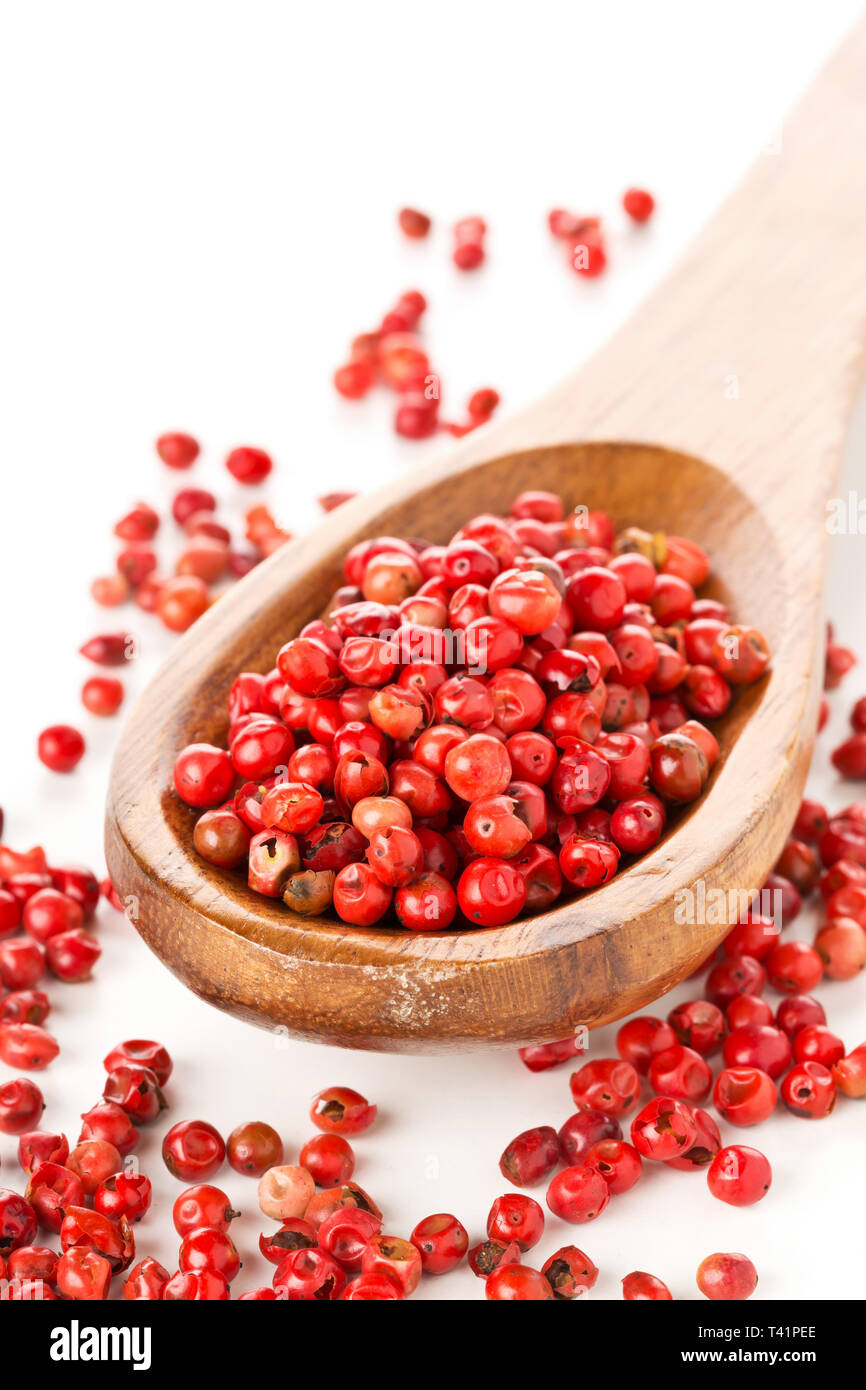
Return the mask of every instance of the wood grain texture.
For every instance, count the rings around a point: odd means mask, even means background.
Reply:
[[[106,860],[119,893],[136,900],[137,930],[169,967],[201,997],[246,1019],[302,1037],[381,1050],[423,1051],[522,1044],[562,1037],[579,1024],[598,1025],[641,1007],[692,971],[727,928],[674,922],[677,893],[696,884],[738,890],[760,888],[796,813],[811,754],[821,677],[821,595],[826,535],[824,505],[833,485],[866,337],[866,186],[860,165],[866,142],[866,24],[859,25],[783,129],[780,152],[765,155],[669,278],[618,335],[580,371],[521,416],[477,431],[438,463],[340,508],[310,535],[286,546],[227,594],[183,639],[138,704],[126,726],[112,770],[106,821]],[[225,738],[225,696],[237,670],[269,670],[279,647],[316,613],[339,582],[342,556],[358,539],[381,533],[421,535],[441,543],[478,510],[502,510],[526,486],[559,490],[569,502],[608,509],[618,522],[693,536],[713,555],[715,588],[737,616],[763,627],[774,653],[770,675],[740,696],[720,729],[722,756],[705,793],[653,852],[604,887],[544,914],[498,929],[422,934],[299,918],[198,859],[192,848],[193,814],[169,791],[174,754],[187,742]]]

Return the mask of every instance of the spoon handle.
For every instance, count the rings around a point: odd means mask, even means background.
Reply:
[[[711,461],[734,479],[770,517],[781,521],[793,512],[814,518],[821,514],[837,475],[842,441],[858,383],[866,335],[866,212],[866,18],[855,27],[783,125],[776,143],[769,147],[670,274],[630,320],[581,370],[516,420],[502,422],[509,449],[592,438],[652,441]],[[466,443],[462,458],[489,457],[497,446],[499,426]]]

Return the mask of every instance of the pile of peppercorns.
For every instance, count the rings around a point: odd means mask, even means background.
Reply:
[[[173,1202],[172,1218],[180,1242],[174,1274],[151,1256],[136,1261],[134,1227],[151,1208],[152,1186],[133,1159],[142,1126],[159,1120],[173,1061],[156,1041],[135,1038],[118,1044],[105,1056],[103,1098],[84,1112],[78,1142],[40,1126],[45,1101],[26,1075],[0,1085],[0,1132],[18,1136],[18,1162],[28,1178],[24,1194],[0,1188],[0,1301],[106,1299],[123,1274],[122,1297],[132,1300],[228,1300],[242,1261],[229,1229],[237,1214],[225,1192],[211,1183],[227,1159],[234,1171],[258,1180],[258,1207],[278,1228],[260,1233],[259,1252],[275,1267],[272,1282],[240,1293],[240,1301],[396,1301],[412,1295],[423,1275],[445,1274],[466,1260],[492,1300],[570,1300],[593,1288],[599,1272],[591,1257],[575,1245],[561,1246],[536,1270],[522,1260],[543,1238],[546,1214],[538,1201],[518,1190],[493,1200],[483,1239],[471,1247],[467,1229],[454,1214],[439,1211],[420,1220],[408,1239],[383,1233],[383,1213],[373,1197],[354,1180],[356,1157],[351,1142],[376,1120],[376,1106],[355,1090],[331,1086],[314,1097],[309,1119],[318,1131],[288,1165],[278,1131],[262,1120],[240,1124],[227,1139],[203,1119],[177,1122],[163,1135],[162,1157],[171,1175],[190,1185]],[[678,1004],[666,1017],[633,1016],[617,1030],[616,1056],[585,1061],[569,1078],[574,1111],[559,1130],[542,1124],[515,1136],[500,1156],[500,1174],[517,1189],[545,1184],[548,1210],[568,1224],[587,1225],[640,1180],[646,1162],[705,1174],[711,1195],[737,1208],[764,1200],[772,1184],[772,1165],[760,1149],[736,1143],[724,1144],[715,1117],[702,1105],[710,1099],[721,1120],[737,1128],[759,1125],[774,1112],[779,1094],[790,1113],[804,1119],[827,1119],[839,1097],[866,1099],[866,1042],[850,1050],[828,1026],[824,1006],[810,993],[823,980],[849,980],[866,966],[866,806],[856,802],[833,816],[807,798],[769,884],[781,897],[780,921],[752,910],[734,925],[710,962],[701,997]],[[38,986],[46,965],[63,980],[86,979],[100,947],[82,927],[94,914],[100,887],[86,869],[48,868],[41,849],[19,854],[3,845],[0,849],[0,980],[9,992],[0,1001],[0,1061],[21,1071],[42,1070],[58,1056],[58,1044],[43,1027],[50,1003]],[[741,1252],[714,1252],[699,1263],[696,1286],[709,1299],[748,1299],[758,1283],[754,1263]],[[827,916],[812,945],[779,939],[807,895],[819,892]],[[580,1056],[580,1040],[575,1038],[522,1050],[526,1067],[540,1072]],[[670,1300],[674,1295],[658,1275],[634,1270],[621,1280],[625,1300]],[[39,1229],[59,1238],[60,1252],[37,1242]],[[775,1012],[763,996],[768,985],[782,995]],[[101,890],[116,907],[120,902],[107,880]],[[714,1079],[710,1059],[720,1053],[722,1067]],[[631,1113],[629,1141],[619,1123]]]
[[[726,713],[735,687],[758,680],[770,661],[766,642],[755,628],[733,625],[721,601],[696,596],[709,574],[709,558],[695,541],[630,528],[617,534],[608,514],[579,507],[568,515],[556,493],[533,491],[517,496],[508,516],[476,515],[444,546],[384,536],[357,544],[344,559],[345,582],[325,620],[314,620],[280,649],[270,673],[241,672],[228,695],[228,749],[198,742],[179,751],[173,771],[178,796],[203,813],[192,832],[197,853],[217,867],[245,866],[251,887],[307,916],[333,908],[344,922],[369,926],[392,914],[411,930],[497,926],[609,881],[621,864],[657,845],[672,809],[699,797],[720,751],[709,724]]]
[[[360,401],[378,384],[394,391],[399,398],[393,419],[394,433],[409,440],[425,440],[441,429],[459,438],[488,421],[499,403],[499,394],[490,387],[475,391],[469,400],[464,421],[441,420],[441,375],[433,369],[419,334],[420,321],[427,308],[427,299],[418,289],[402,293],[375,330],[358,334],[350,344],[348,360],[335,370],[332,384],[345,400]],[[600,216],[581,216],[559,207],[548,214],[547,223],[553,238],[567,248],[569,265],[580,277],[595,278],[604,272],[608,263],[607,238]],[[485,263],[488,228],[484,219],[475,215],[462,218],[451,227],[452,245],[451,258],[458,271],[474,272]],[[644,189],[628,188],[622,198],[622,208],[632,223],[641,225],[647,222],[655,209],[655,198]],[[398,214],[398,228],[412,241],[427,239],[433,226],[432,217],[417,209],[404,206]]]
[[[179,489],[171,502],[171,517],[187,538],[170,575],[159,575],[155,541],[161,525],[160,513],[147,502],[138,501],[115,523],[112,534],[122,542],[114,573],[96,578],[91,585],[91,596],[98,605],[112,609],[132,602],[143,612],[154,615],[169,632],[184,633],[217,598],[219,584],[237,580],[292,537],[276,523],[268,507],[260,503],[245,510],[243,522],[248,549],[234,548],[230,529],[216,516],[217,500],[212,491],[195,485]],[[59,723],[41,731],[36,748],[40,761],[53,772],[69,773],[78,765],[86,750],[85,738],[77,727]],[[135,657],[136,641],[128,630],[96,634],[78,649],[84,658],[103,670],[122,668]],[[115,674],[90,675],[81,688],[81,702],[88,713],[102,718],[116,715],[124,701],[124,684]],[[228,473],[245,487],[263,484],[274,468],[270,455],[260,448],[244,446],[231,450],[224,461]],[[200,456],[199,442],[189,434],[176,432],[162,435],[156,440],[156,451],[167,469],[188,470]],[[319,499],[326,512],[351,494],[333,494]]]

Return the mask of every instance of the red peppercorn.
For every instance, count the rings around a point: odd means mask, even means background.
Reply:
[[[550,1285],[542,1273],[528,1267],[513,1263],[499,1265],[487,1278],[485,1286],[485,1299],[492,1301],[539,1301],[552,1300],[554,1295]]]
[[[668,1097],[697,1103],[709,1094],[712,1084],[712,1071],[704,1057],[691,1048],[678,1044],[654,1056],[651,1062],[649,1074],[650,1083],[656,1092]]]
[[[808,1026],[826,1024],[826,1014],[820,1002],[810,996],[794,994],[784,998],[778,1006],[775,1021],[777,1026],[793,1041],[800,1030]]]
[[[676,1158],[667,1160],[667,1166],[684,1171],[707,1167],[722,1147],[720,1132],[713,1118],[706,1110],[695,1107],[692,1112],[697,1131],[697,1138],[692,1146],[687,1152]]]
[[[206,1268],[187,1272],[179,1271],[172,1276],[163,1288],[162,1301],[227,1301],[230,1297],[229,1285],[223,1276],[215,1271]]]
[[[599,1110],[587,1109],[579,1111],[568,1119],[559,1131],[558,1137],[562,1161],[570,1165],[582,1163],[591,1147],[602,1140],[611,1139],[619,1140],[623,1137],[619,1123],[610,1115]]]
[[[231,1221],[240,1214],[232,1208],[228,1197],[222,1190],[212,1185],[204,1183],[195,1185],[187,1189],[176,1198],[173,1206],[172,1217],[176,1232],[182,1237],[195,1230],[206,1227],[227,1232]]]
[[[360,1093],[346,1087],[332,1087],[318,1093],[311,1106],[310,1119],[317,1128],[327,1133],[351,1135],[363,1132],[373,1123],[377,1113],[377,1107],[369,1103]]]
[[[624,194],[622,201],[624,210],[632,220],[640,224],[646,222],[652,214],[655,206],[655,201],[652,195],[645,190],[638,188],[628,188]]]
[[[342,920],[360,926],[369,926],[380,920],[391,905],[392,890],[384,886],[368,864],[352,863],[341,869],[334,882],[333,901],[335,909]]]
[[[79,763],[85,752],[85,741],[79,731],[68,725],[55,725],[45,729],[38,736],[37,750],[40,761],[52,771],[63,773],[71,772]]]
[[[0,1028],[0,1059],[8,1065],[17,1069],[30,1070],[43,1070],[58,1054],[60,1049],[56,1039],[39,1026],[26,1023],[1,1023]]]
[[[236,1247],[228,1234],[220,1229],[203,1227],[189,1233],[184,1237],[179,1250],[179,1268],[181,1272],[214,1272],[222,1276],[229,1284],[240,1271],[240,1260]]]
[[[21,923],[21,907],[14,895],[0,887],[0,940],[16,934]]]
[[[866,926],[866,887],[859,885],[852,885],[835,890],[826,901],[826,910],[828,918],[832,920],[838,917],[853,918],[861,927]]]
[[[45,1162],[38,1165],[30,1176],[26,1191],[26,1199],[31,1205],[41,1225],[46,1229],[59,1234],[66,1209],[83,1205],[85,1197],[85,1188],[80,1178],[74,1170],[58,1163]]]
[[[32,895],[23,906],[23,925],[28,934],[43,945],[52,937],[61,932],[81,927],[85,915],[80,904],[72,898],[54,888],[44,888]]]
[[[750,1206],[761,1200],[766,1194],[772,1184],[772,1169],[765,1155],[756,1149],[740,1145],[734,1145],[722,1149],[718,1152],[709,1167],[707,1174],[708,1187],[713,1196],[733,1206]]]
[[[29,989],[36,984],[45,971],[45,952],[37,942],[27,939],[0,940],[0,981],[5,988],[14,991]]]
[[[575,1105],[579,1108],[599,1111],[617,1118],[626,1114],[636,1102],[640,1093],[640,1078],[632,1065],[619,1059],[600,1059],[583,1064],[570,1078],[570,1086]]]
[[[200,447],[197,441],[188,434],[180,432],[173,432],[161,435],[156,442],[156,450],[162,461],[169,467],[175,469],[186,469],[194,463],[200,452]]]
[[[133,658],[135,651],[135,643],[130,633],[113,633],[111,634],[102,634],[90,639],[79,648],[80,654],[96,664],[111,667],[120,666]]]
[[[661,1096],[647,1104],[632,1121],[631,1134],[633,1144],[638,1153],[644,1157],[661,1161],[668,1161],[687,1154],[697,1140],[698,1130],[691,1108],[679,1100]]]
[[[852,1099],[857,1099],[866,1096],[866,1044],[862,1044],[845,1057],[835,1063],[832,1068],[832,1076],[837,1089],[844,1095]]]
[[[544,1212],[536,1201],[520,1193],[510,1193],[495,1199],[488,1215],[486,1228],[489,1239],[500,1241],[504,1246],[516,1241],[521,1251],[529,1250],[537,1244],[543,1234],[544,1224]]]
[[[724,1068],[716,1079],[713,1094],[714,1105],[721,1116],[730,1123],[740,1126],[748,1126],[762,1122],[771,1114],[776,1105],[777,1093],[774,1082],[765,1072],[753,1067]]]
[[[857,663],[857,657],[851,650],[837,643],[831,641],[827,644],[825,656],[825,672],[824,685],[825,689],[834,689],[838,687],[844,677]]]
[[[407,439],[426,439],[436,432],[438,420],[438,398],[429,397],[421,390],[408,390],[402,394],[394,416],[394,428],[396,433]]]
[[[557,1132],[549,1126],[540,1126],[520,1133],[507,1147],[500,1158],[499,1167],[504,1177],[519,1187],[536,1184],[544,1180],[558,1164],[560,1156]]]
[[[814,948],[801,941],[790,941],[776,945],[767,958],[767,977],[774,988],[784,994],[807,994],[823,979],[824,966],[820,956]]]
[[[132,1267],[123,1286],[124,1300],[149,1301],[162,1300],[164,1290],[170,1279],[169,1272],[157,1261],[151,1257],[147,1257]]]
[[[566,879],[577,888],[588,889],[599,886],[613,877],[619,864],[620,852],[615,845],[585,838],[575,833],[567,839],[560,852],[559,861],[562,872]]]
[[[64,1253],[74,1248],[92,1249],[107,1259],[114,1272],[128,1267],[134,1255],[134,1241],[128,1224],[124,1217],[116,1222],[82,1206],[69,1206],[65,1210],[60,1230],[61,1244]]]
[[[47,996],[42,990],[16,990],[8,995],[0,1002],[0,1022],[10,1022],[34,1024],[42,1024],[50,1012],[50,1004]]]
[[[237,481],[246,485],[257,485],[269,475],[273,467],[273,462],[270,456],[262,449],[249,446],[243,446],[232,450],[228,455],[225,462],[227,469]]]
[[[805,842],[792,839],[787,842],[776,864],[776,872],[794,883],[801,896],[808,896],[816,886],[820,873],[820,866],[815,851]]]
[[[11,1134],[21,1134],[31,1129],[41,1116],[45,1103],[41,1092],[37,1086],[27,1078],[17,1078],[0,1085],[0,1132]]]
[[[128,541],[144,541],[152,539],[158,530],[160,523],[159,514],[148,504],[144,502],[137,502],[114,526],[113,531],[115,536]]]
[[[37,1228],[36,1214],[28,1201],[10,1189],[0,1187],[0,1257],[7,1256],[19,1248],[31,1245],[35,1237]]]
[[[585,1157],[585,1166],[597,1172],[604,1179],[611,1195],[617,1195],[630,1189],[640,1178],[642,1167],[641,1155],[633,1146],[623,1141],[615,1140],[602,1140],[592,1146]]]
[[[468,1251],[468,1263],[476,1277],[485,1278],[501,1264],[519,1264],[521,1259],[521,1249],[515,1240],[505,1244],[499,1240],[485,1240]]]
[[[506,861],[493,857],[486,856],[475,860],[465,868],[458,883],[457,894],[461,910],[471,923],[480,926],[501,926],[513,920],[525,906],[527,890],[525,880],[516,867]],[[446,761],[461,749],[454,749]]]
[[[64,1207],[71,1205],[84,1205],[84,1197],[93,1197],[100,1186],[119,1170],[122,1162],[120,1152],[113,1144],[99,1140],[87,1140],[76,1146],[68,1156],[64,1167],[58,1169],[49,1163],[35,1170],[31,1183],[36,1190],[32,1199],[35,1205],[47,1204],[48,1208],[57,1213],[56,1222],[51,1228],[59,1231]],[[80,1192],[82,1196],[71,1195],[71,1192]]]
[[[185,527],[191,517],[204,513],[214,513],[217,504],[215,496],[209,491],[199,488],[183,488],[176,493],[172,505],[172,514],[178,525]]]
[[[854,919],[841,916],[834,918],[816,934],[814,948],[823,964],[827,977],[836,980],[845,980],[853,978],[866,966],[866,930]]]
[[[208,807],[226,799],[234,784],[234,770],[228,753],[209,744],[199,743],[189,745],[178,754],[174,767],[174,784],[179,796],[190,805],[198,807]]]
[[[107,1054],[103,1061],[103,1066],[107,1072],[115,1071],[118,1067],[126,1065],[146,1067],[155,1075],[160,1086],[165,1086],[171,1076],[173,1064],[170,1055],[162,1045],[155,1041],[144,1039],[132,1039],[120,1043]]]
[[[686,1046],[705,1058],[718,1051],[724,1040],[726,1032],[725,1018],[718,1006],[704,1000],[695,1000],[680,1005],[668,1014],[668,1022],[678,1042]]]
[[[384,1274],[363,1274],[348,1283],[345,1290],[341,1296],[341,1301],[388,1301],[401,1300],[403,1296],[401,1292],[390,1278]]]
[[[380,1235],[372,1238],[363,1250],[361,1267],[363,1272],[369,1274],[384,1274],[395,1282],[405,1297],[411,1295],[420,1281],[422,1269],[421,1254],[412,1243],[393,1236]]]
[[[250,1122],[236,1127],[230,1134],[227,1141],[227,1155],[229,1163],[236,1171],[259,1178],[271,1167],[282,1164],[284,1155],[283,1145],[279,1135],[271,1126],[261,1122]]]
[[[546,1197],[547,1205],[556,1216],[572,1223],[581,1224],[595,1219],[607,1206],[610,1196],[608,1184],[598,1171],[588,1166],[578,1165],[563,1170],[554,1177],[549,1185]]]
[[[69,1146],[65,1135],[33,1130],[22,1133],[18,1141],[17,1154],[19,1164],[26,1173],[31,1174],[43,1163],[53,1163],[59,1165],[64,1165],[69,1155]]]
[[[355,1164],[354,1154],[350,1145],[340,1134],[320,1134],[307,1142],[300,1151],[299,1163],[308,1170],[317,1185],[321,1187],[333,1187],[348,1181],[352,1176]]]
[[[419,1253],[424,1273],[436,1275],[448,1272],[460,1263],[468,1250],[468,1234],[457,1218],[449,1214],[437,1214],[425,1218],[415,1226],[411,1236],[411,1241]]]
[[[411,239],[425,238],[431,229],[431,218],[422,212],[410,207],[403,207],[398,214],[398,224],[404,235]]]
[[[333,381],[335,388],[340,395],[347,399],[354,400],[360,399],[368,393],[375,380],[375,374],[372,364],[362,360],[357,360],[345,364],[337,368],[333,375]]]
[[[162,1154],[165,1164],[174,1176],[184,1181],[206,1180],[214,1175],[222,1165],[226,1155],[225,1143],[215,1128],[207,1122],[195,1120],[178,1123],[170,1128],[163,1141]]]
[[[194,575],[180,575],[162,583],[157,591],[155,610],[165,627],[174,632],[185,632],[207,608],[210,602],[209,592],[203,580]]]
[[[114,677],[92,677],[84,683],[81,693],[82,703],[90,713],[103,717],[109,717],[115,714],[123,701],[124,691],[122,683]]]
[[[805,798],[801,803],[792,831],[793,838],[810,843],[816,843],[829,824],[829,818],[823,804],[813,799]]]
[[[315,1194],[315,1185],[311,1174],[304,1168],[298,1165],[282,1165],[268,1170],[259,1181],[257,1193],[260,1208],[266,1216],[281,1220],[299,1217],[305,1212]]]
[[[21,1246],[11,1252],[5,1264],[10,1281],[15,1282],[44,1281],[48,1286],[55,1282],[58,1257],[55,1252],[45,1247],[35,1246]]]
[[[653,1055],[677,1043],[677,1037],[671,1024],[653,1016],[640,1016],[629,1020],[619,1028],[616,1037],[616,1047],[621,1058],[632,1065],[641,1076],[647,1075]]]
[[[833,1073],[826,1067],[815,1061],[807,1061],[795,1065],[781,1083],[781,1096],[786,1107],[794,1114],[807,1119],[824,1118],[832,1112],[836,1098],[836,1089]]]
[[[251,840],[250,832],[238,815],[223,806],[206,812],[196,821],[193,833],[193,842],[197,853],[208,862],[221,867],[235,867],[248,857]]]
[[[598,219],[592,219],[582,218],[564,209],[554,209],[548,215],[548,224],[552,235],[558,239],[574,241],[581,233],[584,228],[594,230],[599,226]]]
[[[705,984],[705,993],[708,999],[722,1009],[726,1008],[737,995],[746,994],[760,997],[765,986],[767,978],[765,971],[760,962],[751,957],[744,955],[720,960],[710,971]]]
[[[48,966],[52,973],[65,982],[79,982],[89,979],[94,965],[101,955],[102,949],[95,937],[80,928],[62,932],[51,937],[46,946],[46,958]]]
[[[826,831],[821,835],[818,845],[821,860],[827,866],[835,866],[839,860],[851,861],[862,868],[866,863],[866,826],[860,818],[850,815],[850,807],[848,812],[832,818]],[[841,879],[827,879],[827,885],[830,890],[844,885],[844,881],[851,882],[856,880],[849,868]]]
[[[706,1257],[699,1266],[696,1277],[699,1289],[709,1300],[744,1300],[751,1296],[757,1286],[758,1278],[755,1265],[743,1254],[728,1254],[718,1253]]]
[[[786,1034],[779,1028],[767,1025],[759,1025],[737,1029],[724,1040],[723,1056],[726,1067],[755,1067],[767,1073],[771,1078],[776,1079],[791,1065],[791,1045]]]
[[[346,1285],[346,1274],[335,1259],[324,1250],[316,1249],[298,1249],[286,1256],[277,1268],[273,1280],[273,1286],[279,1295],[291,1301],[333,1301],[340,1298]]]
[[[117,1104],[137,1125],[152,1122],[167,1105],[155,1074],[145,1067],[122,1065],[108,1074],[103,1091],[104,1100]]]
[[[99,1145],[107,1145],[124,1156],[136,1148],[140,1139],[139,1131],[121,1108],[113,1102],[102,1101],[82,1114],[82,1124],[80,1140],[86,1143],[92,1141]],[[114,1162],[101,1177],[100,1181],[121,1166],[119,1162]],[[97,1150],[87,1150],[88,1155],[105,1153],[104,1148]],[[74,1155],[70,1155],[70,1165]]]
[[[261,1234],[259,1238],[259,1247],[263,1257],[273,1264],[278,1265],[288,1252],[301,1248],[313,1248],[317,1243],[317,1233],[311,1224],[299,1218],[289,1218],[284,1220],[279,1228],[273,1235]],[[319,1229],[321,1233],[326,1223],[323,1222]],[[353,1214],[366,1216],[369,1214],[356,1212]],[[343,1215],[349,1215],[349,1211],[343,1211]]]
[[[819,880],[819,888],[824,899],[828,901],[840,890],[866,886],[866,867],[857,862],[848,859],[836,857],[832,865],[826,869]]]
[[[576,1246],[565,1246],[556,1251],[545,1263],[541,1272],[553,1291],[554,1299],[571,1300],[590,1290],[596,1283],[598,1276],[598,1269],[590,1258]]]
[[[641,1271],[634,1271],[622,1279],[623,1298],[628,1301],[671,1301],[673,1297],[666,1284],[655,1276]]]
[[[93,580],[90,586],[90,593],[94,601],[102,606],[110,607],[119,606],[128,600],[132,591],[128,580],[122,573],[106,576],[100,576]]]
[[[116,1221],[123,1217],[130,1222],[138,1222],[150,1207],[152,1198],[152,1185],[147,1177],[139,1173],[118,1172],[107,1179],[97,1188],[93,1198],[95,1211]]]
[[[519,1050],[519,1055],[524,1065],[532,1072],[541,1072],[571,1060],[583,1051],[582,1041],[575,1035],[553,1043],[533,1045]]]
[[[361,1271],[363,1256],[367,1244],[381,1233],[381,1220],[371,1212],[349,1207],[335,1210],[321,1222],[311,1244],[316,1244],[334,1258],[348,1272]]]
[[[725,954],[733,957],[746,955],[758,960],[763,960],[770,952],[777,942],[782,928],[772,919],[750,911],[747,917],[732,927],[722,944]]]
[[[571,265],[577,273],[588,278],[594,278],[603,272],[608,262],[604,245],[598,232],[590,229],[581,234],[582,238],[573,244],[571,248]]]
[[[481,388],[473,393],[468,402],[468,413],[471,419],[485,422],[494,412],[500,402],[500,394],[492,388]]]
[[[661,795],[674,802],[690,802],[700,795],[708,775],[708,764],[703,749],[692,739],[679,733],[662,734],[650,747],[650,775],[653,787]]]

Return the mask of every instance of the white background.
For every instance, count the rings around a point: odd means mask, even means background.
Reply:
[[[338,403],[329,380],[354,333],[372,327],[401,290],[417,284],[431,299],[424,333],[444,382],[447,416],[479,385],[496,385],[510,411],[568,372],[629,313],[763,146],[775,138],[785,111],[861,9],[860,4],[534,4],[347,5],[160,3],[137,7],[82,2],[5,7],[0,25],[0,172],[4,196],[0,335],[3,669],[0,691],[0,791],[10,844],[45,843],[53,860],[84,861],[102,871],[101,809],[117,723],[84,715],[77,693],[89,670],[75,649],[92,631],[133,626],[143,654],[128,680],[128,705],[173,641],[135,608],[108,615],[88,600],[88,581],[113,565],[112,521],[138,496],[164,506],[182,481],[217,489],[231,518],[248,502],[221,468],[225,450],[241,441],[267,446],[278,464],[266,494],[284,525],[300,531],[316,521],[316,492],[367,487],[421,464],[447,441],[402,445],[389,430],[390,399]],[[152,958],[123,919],[107,909],[99,914],[104,953],[92,985],[52,989],[62,1056],[44,1075],[46,1125],[77,1134],[77,1114],[99,1098],[104,1051],[123,1036],[160,1037],[176,1057],[169,1119],[207,1117],[226,1132],[244,1119],[266,1118],[283,1132],[290,1161],[309,1134],[308,1097],[327,1083],[355,1084],[381,1106],[378,1125],[357,1143],[357,1177],[386,1209],[386,1229],[404,1236],[429,1211],[454,1210],[479,1240],[490,1201],[505,1187],[495,1160],[513,1134],[535,1123],[561,1124],[571,1111],[567,1069],[532,1077],[509,1052],[448,1060],[353,1054],[309,1045],[286,1044],[199,1004]],[[693,1271],[707,1252],[743,1249],[760,1269],[759,1298],[862,1296],[862,1108],[848,1102],[828,1122],[808,1125],[781,1112],[756,1134],[725,1132],[764,1147],[775,1165],[775,1188],[758,1208],[734,1211],[709,1197],[703,1177],[655,1170],[589,1229],[549,1221],[539,1261],[570,1240],[585,1248],[602,1270],[593,1298],[619,1298],[619,1278],[636,1267],[661,1275],[679,1298],[697,1297]],[[594,284],[571,275],[546,231],[545,212],[557,203],[609,218],[611,273]],[[861,547],[855,537],[834,544],[827,602],[843,639],[866,650]],[[181,1188],[162,1168],[155,1129],[139,1150],[158,1192],[137,1244],[174,1269],[175,1248],[167,1205]],[[33,749],[40,726],[67,720],[81,724],[90,746],[85,762],[65,780],[40,768]],[[861,669],[834,700],[833,724],[818,742],[814,788],[838,808],[854,793],[827,771],[827,752],[844,734],[849,703],[866,688]],[[448,223],[475,212],[491,224],[487,269],[461,277],[449,262]],[[236,1288],[266,1281],[270,1270],[256,1253],[255,1184],[225,1169],[224,1184],[245,1214],[237,1235],[246,1267]],[[167,428],[187,428],[203,439],[204,455],[191,475],[168,475],[152,454],[152,438]],[[824,988],[831,1022],[853,1048],[863,1037],[863,980]],[[617,199],[630,182],[657,192],[658,216],[641,232],[623,226]],[[435,215],[435,235],[422,245],[405,244],[394,227],[399,204],[416,203]],[[465,1270],[423,1284],[421,1298],[482,1298],[484,1288]],[[866,428],[849,447],[847,486],[863,485]],[[13,1139],[1,1139],[2,1180],[20,1186]],[[613,1029],[593,1036],[595,1056],[611,1054]],[[862,151],[852,150],[852,178],[862,173]]]

